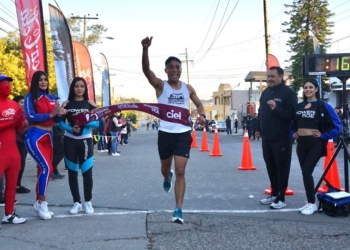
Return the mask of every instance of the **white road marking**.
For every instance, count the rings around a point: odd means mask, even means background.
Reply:
[[[183,213],[194,214],[209,214],[207,213],[216,214],[250,214],[248,213],[255,214],[261,213],[282,212],[296,212],[299,210],[297,209],[270,209],[268,210],[183,210]],[[109,212],[96,212],[92,214],[88,214],[82,213],[74,215],[66,214],[60,215],[56,215],[52,218],[62,219],[67,218],[81,217],[88,216],[104,216],[121,215],[142,214],[165,213],[173,213],[173,210],[152,210],[148,211],[144,210],[146,211],[131,211]],[[36,219],[40,218],[36,216],[37,217],[27,217],[28,220]]]

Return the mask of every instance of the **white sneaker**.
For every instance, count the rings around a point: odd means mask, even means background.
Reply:
[[[280,209],[284,207],[286,207],[286,203],[281,201],[279,201],[275,202],[277,201],[273,202],[270,206],[271,209]]]
[[[112,156],[120,156],[120,154],[118,153],[112,153]]]
[[[275,200],[277,198],[274,196],[270,196],[266,198],[261,200],[260,201],[261,204],[266,205],[272,204]]]
[[[304,215],[310,215],[314,213],[318,209],[316,204],[308,203],[304,209],[304,210],[300,212]]]
[[[301,213],[308,205],[307,201],[306,203],[307,204],[302,207],[298,209],[298,213],[299,211]]]
[[[98,153],[100,153],[104,152],[104,150],[98,150]]]
[[[84,205],[85,212],[86,214],[90,214],[94,213],[94,210],[90,201],[89,202],[85,202]]]
[[[106,150],[103,150],[103,152],[108,152],[108,149],[104,149]]]
[[[82,211],[82,206],[79,202],[75,202],[73,206],[70,210],[70,214],[76,214],[80,211]]]
[[[51,219],[53,215],[51,214],[54,214],[50,212],[48,208],[48,203],[46,202],[41,202],[40,204],[38,200],[33,206],[34,210],[38,213],[41,218],[45,220]]]
[[[15,214],[15,210],[13,213],[7,216],[5,214],[2,220],[2,224],[20,224],[25,223],[27,219],[25,218],[21,218],[19,215]]]

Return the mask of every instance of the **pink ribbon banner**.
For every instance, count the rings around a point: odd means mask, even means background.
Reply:
[[[189,110],[180,107],[172,106],[164,104],[152,103],[127,103],[121,104],[113,105],[95,109],[89,112],[81,113],[73,116],[73,118],[75,125],[82,126],[88,123],[110,115],[116,112],[120,112],[124,110],[132,110],[144,112],[154,116],[162,120],[170,122],[182,124],[186,126],[190,126],[190,117]]]

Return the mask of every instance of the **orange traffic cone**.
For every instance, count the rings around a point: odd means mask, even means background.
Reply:
[[[201,147],[200,151],[205,152],[206,152],[210,151],[208,147],[208,143],[206,130],[205,127],[204,127],[202,135],[202,140]]]
[[[340,180],[338,170],[337,161],[335,158],[332,164],[332,165],[328,171],[325,177],[325,178],[333,187],[337,189],[341,189]],[[327,155],[324,160],[324,170],[326,169],[330,160],[335,152],[333,140],[329,140],[327,144]],[[328,191],[328,188],[325,181],[323,179],[322,183],[322,187],[318,189],[318,192],[323,193]]]
[[[220,152],[219,138],[217,129],[215,129],[214,136],[214,140],[213,144],[212,153],[211,152],[210,156],[222,156],[222,154]]]
[[[194,129],[192,129],[192,142],[190,147],[193,148],[197,148],[198,146],[197,145],[196,134]]]
[[[245,130],[244,132],[243,149],[242,154],[242,158],[241,167],[238,167],[239,170],[256,170],[257,168],[253,166],[252,159],[252,157],[250,147],[250,142],[248,136],[248,130]]]
[[[294,191],[289,189],[287,186],[286,190],[285,195],[293,195],[294,193]],[[271,195],[272,191],[271,184],[269,189],[265,189],[264,192],[265,194],[270,195]]]

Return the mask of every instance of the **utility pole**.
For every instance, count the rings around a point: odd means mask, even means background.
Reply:
[[[270,38],[268,26],[268,15],[267,0],[263,0],[264,12],[264,18],[265,36],[265,41],[266,59],[266,83],[267,83],[268,67],[268,56],[270,53]],[[260,96],[262,93],[262,81],[260,81]]]
[[[83,43],[86,47],[86,28],[87,30],[86,24],[88,19],[98,19],[98,17],[86,17],[86,15],[83,16],[85,17],[81,17],[77,16],[75,17],[73,16],[70,18],[75,19],[83,19],[84,21],[84,28],[83,39]],[[98,14],[95,15],[98,16]],[[90,15],[89,13],[88,16]]]
[[[190,62],[188,61],[193,62],[193,60],[188,60],[188,58],[187,47],[185,50],[186,61],[187,71],[187,84],[190,84],[189,75],[189,68],[188,64]],[[189,106],[190,116],[192,116],[192,112],[191,108],[192,109],[191,101],[189,98]],[[183,53],[179,54],[182,55],[183,55]]]

